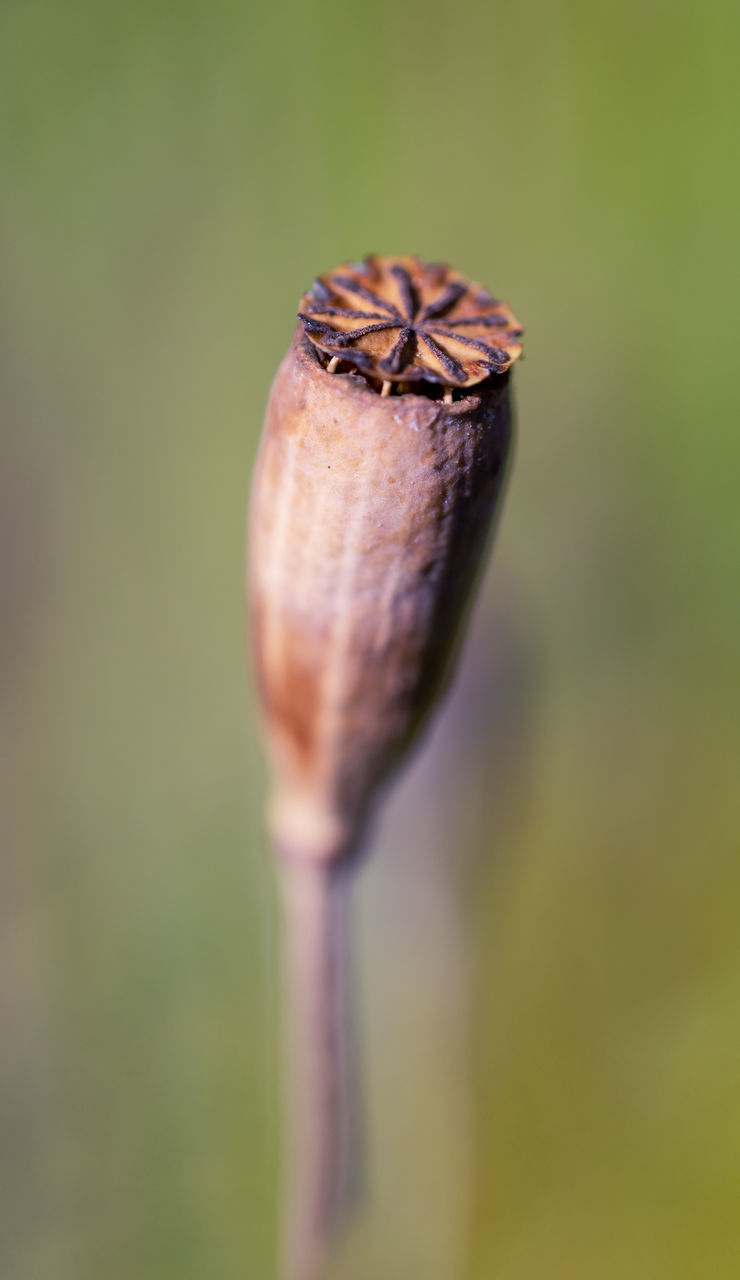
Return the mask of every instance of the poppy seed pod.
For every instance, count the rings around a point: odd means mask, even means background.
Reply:
[[[344,266],[319,280],[302,301],[298,328],[271,388],[251,498],[248,577],[254,654],[274,778],[270,822],[277,847],[284,857],[331,863],[348,855],[355,846],[380,789],[415,737],[447,677],[502,486],[511,441],[510,364],[519,356],[521,331],[508,308],[444,266],[429,266],[415,258],[369,258],[362,266]]]

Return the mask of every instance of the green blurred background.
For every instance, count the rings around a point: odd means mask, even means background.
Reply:
[[[520,436],[504,516],[454,692],[389,805],[355,899],[369,1162],[367,1199],[337,1259],[336,1276],[353,1280],[677,1280],[740,1275],[740,769],[737,236],[740,196],[737,157],[739,11],[735,2],[536,0],[526,6],[309,2],[258,7],[227,2],[5,0],[0,13],[0,356],[1,464],[0,833],[0,1272],[5,1280],[272,1280],[278,1189],[278,919],[261,811],[265,777],[243,647],[242,565],[245,498],[269,382],[291,334],[298,297],[317,272],[372,250],[445,258],[507,299],[527,328],[526,360],[515,372]]]

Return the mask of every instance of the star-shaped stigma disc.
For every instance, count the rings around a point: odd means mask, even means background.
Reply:
[[[522,329],[507,306],[444,264],[428,264],[415,257],[369,257],[361,264],[346,264],[319,278],[302,300],[299,315],[311,344],[334,360],[346,362],[367,376],[388,382],[433,382],[449,388],[470,388],[493,374],[503,374],[521,354]]]

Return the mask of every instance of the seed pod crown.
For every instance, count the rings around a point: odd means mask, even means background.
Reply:
[[[373,378],[413,384],[424,382],[455,388],[470,388],[493,374],[504,373],[520,355],[522,330],[507,305],[493,298],[488,291],[441,263],[428,264],[417,257],[382,257],[372,255],[360,264],[345,264],[319,278],[301,300],[299,315],[307,336],[317,350]]]

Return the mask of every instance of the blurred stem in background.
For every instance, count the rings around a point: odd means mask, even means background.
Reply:
[[[349,895],[353,876],[350,868],[286,859],[280,865],[283,908],[284,1076],[285,1100],[283,1240],[285,1280],[315,1280],[327,1256],[331,1241],[351,1203],[359,1170],[359,1098],[355,1046],[352,1032],[349,921]]]

